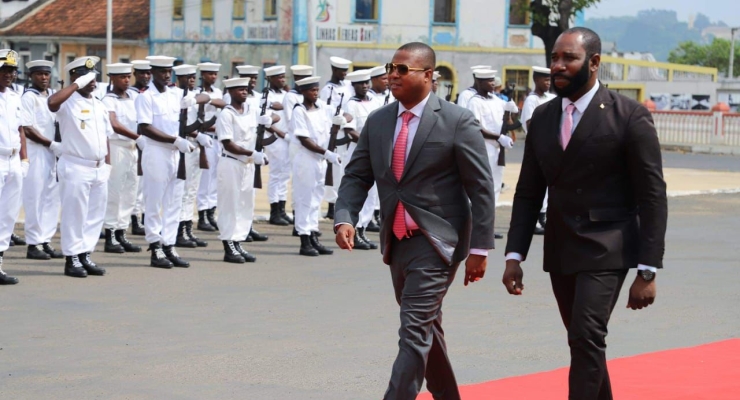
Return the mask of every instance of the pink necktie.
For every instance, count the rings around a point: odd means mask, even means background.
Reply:
[[[396,142],[393,153],[391,167],[393,173],[397,180],[400,181],[405,164],[406,151],[408,139],[409,126],[409,122],[414,116],[411,112],[406,111],[401,114],[402,120],[402,124]],[[396,237],[400,240],[407,234],[407,228],[405,220],[405,209],[400,199],[396,208],[393,225],[393,231]]]
[[[561,141],[563,150],[565,150],[570,140],[572,135],[573,121],[573,113],[575,109],[575,105],[572,103],[567,105],[565,110],[566,114],[561,128]]]

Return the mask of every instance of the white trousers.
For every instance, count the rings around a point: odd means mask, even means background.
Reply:
[[[218,197],[217,204],[219,211],[217,223],[219,227],[219,239],[241,241],[245,239],[251,230],[254,212],[254,177],[255,171],[254,164],[245,164],[239,161],[228,158],[222,158],[218,164],[217,178]]]
[[[61,203],[59,188],[57,177],[56,159],[52,151],[42,145],[27,140],[27,149],[30,165],[28,173],[23,183],[23,202],[25,210],[25,219],[24,228],[26,241],[30,245],[36,245],[49,242],[56,233]]]
[[[0,156],[0,252],[6,251],[9,246],[10,238],[13,232],[15,222],[18,217],[21,205],[21,200],[23,181],[20,159],[17,153],[15,156]]]
[[[267,190],[268,199],[270,204],[287,200],[288,186],[291,174],[291,167],[289,149],[289,144],[287,140],[278,138],[275,142],[264,148],[269,160],[269,174]]]
[[[300,235],[308,235],[313,231],[319,231],[319,218],[321,202],[325,192],[324,187],[326,168],[326,161],[318,159],[306,150],[300,150],[295,156],[293,163],[293,192],[295,216],[295,228]]]
[[[362,228],[366,228],[373,218],[374,212],[379,206],[379,197],[376,185],[373,185],[371,189],[368,191],[368,195],[362,209],[359,214],[359,218],[358,222],[357,227]]]
[[[549,192],[547,190],[544,197],[544,198],[542,207],[540,211],[541,213],[545,213],[547,212],[548,204],[548,196]]]
[[[94,251],[103,224],[108,193],[108,182],[110,174],[110,168],[103,166],[97,168],[78,164],[79,161],[63,154],[58,163],[58,169],[61,197],[61,250],[66,257]]]
[[[137,198],[138,184],[137,168],[138,154],[134,142],[130,141],[110,140],[110,157],[112,168],[111,175],[108,185],[108,197],[104,223],[104,229],[123,230],[127,229],[130,223],[130,218],[134,210]]]
[[[498,144],[491,143],[487,139],[485,143],[488,156],[488,161],[491,169],[493,180],[494,187],[495,203],[497,207],[502,188],[503,171],[504,167],[502,166],[498,166],[498,159],[500,151],[500,148]]]
[[[347,154],[347,148],[346,144],[341,146],[337,147],[336,152],[340,157],[342,161],[342,165],[333,165],[332,169],[333,177],[333,186],[325,186],[324,199],[325,200],[330,203],[335,203],[338,197],[338,191],[342,178],[344,174],[344,165],[350,161],[346,156]],[[326,165],[326,162],[323,163]]]
[[[150,144],[144,148],[143,162],[145,201],[145,238],[148,243],[154,243],[159,242],[164,246],[175,245],[184,188],[184,181],[176,179],[180,155],[178,151],[165,148]]]
[[[217,206],[217,186],[218,168],[217,168],[222,151],[222,144],[215,139],[212,148],[204,148],[209,165],[209,169],[201,171],[201,178],[199,184],[197,195],[197,206],[199,211],[203,210],[207,210]]]
[[[138,180],[136,199],[133,214],[138,216],[142,214],[145,210],[144,193],[143,187],[144,185],[144,181],[143,176],[137,176],[137,182]]]
[[[203,170],[200,169],[200,148],[195,142],[196,148],[192,153],[185,154],[186,166],[186,180],[184,186],[184,193],[182,199],[182,203],[179,221],[192,221],[194,213],[197,194]]]

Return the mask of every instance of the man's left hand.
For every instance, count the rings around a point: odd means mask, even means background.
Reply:
[[[465,273],[464,286],[467,286],[469,282],[476,282],[484,277],[487,265],[487,256],[482,256],[480,255],[470,254],[466,262],[466,269]]]
[[[627,307],[635,310],[645,308],[654,302],[657,292],[656,284],[654,278],[652,281],[648,282],[638,275],[635,279],[630,289]]]

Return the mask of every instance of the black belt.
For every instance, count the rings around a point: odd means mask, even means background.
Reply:
[[[244,162],[235,157],[228,155],[224,153],[223,154],[222,152],[221,157],[229,158],[240,162]]]

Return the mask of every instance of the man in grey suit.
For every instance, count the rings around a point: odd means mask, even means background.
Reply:
[[[457,385],[447,354],[442,326],[442,302],[460,263],[467,258],[464,284],[474,282],[484,277],[488,250],[494,249],[494,193],[491,173],[480,128],[470,111],[441,100],[430,91],[436,59],[433,49],[423,43],[408,43],[397,49],[392,62],[386,65],[393,95],[398,101],[378,109],[368,117],[351,160],[347,166],[339,190],[335,219],[336,241],[341,248],[351,250],[354,244],[354,229],[369,189],[376,183],[381,201],[381,225],[380,238],[383,261],[389,265],[397,302],[400,306],[399,351],[384,399],[412,400],[416,398],[424,379],[435,399],[460,399]]]

